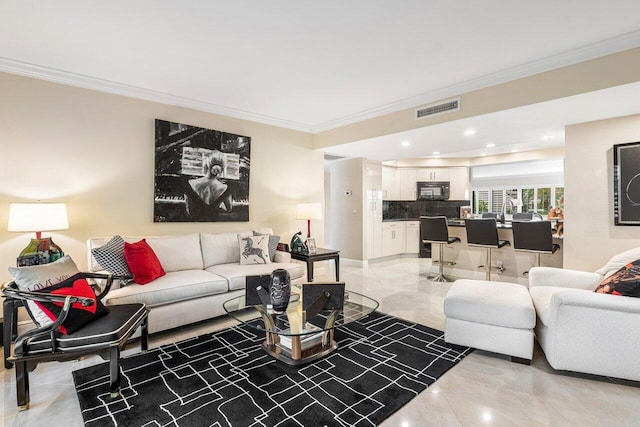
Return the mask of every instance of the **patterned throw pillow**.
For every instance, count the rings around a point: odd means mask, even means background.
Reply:
[[[124,254],[128,267],[132,274],[136,283],[143,285],[148,283],[166,274],[158,258],[153,250],[148,244],[144,238],[140,241],[135,243],[129,243],[125,242],[124,249]]]
[[[280,240],[280,236],[270,235],[267,234],[268,237],[269,235],[268,247],[269,257],[272,262],[273,262],[275,257],[275,253],[277,249],[277,246]],[[266,234],[259,233],[257,231],[253,231],[254,236],[264,235]]]
[[[113,274],[132,277],[131,271],[129,269],[124,254],[124,249],[125,243],[122,237],[117,235],[104,245],[91,250],[92,254],[99,265],[108,272]],[[126,284],[130,280],[124,280],[121,284]]]
[[[96,296],[93,290],[81,272],[57,284],[46,288],[39,292],[65,296],[69,295],[94,299],[94,304],[90,306],[84,306],[80,303],[74,303],[64,321],[58,328],[62,334],[70,334],[78,330],[83,326],[108,312],[108,310]],[[54,323],[62,312],[63,303],[59,302],[41,302],[39,301],[35,303],[40,311]]]
[[[603,280],[595,290],[596,293],[605,293],[622,296],[640,297],[640,260],[636,260],[620,268],[617,272]]]
[[[269,235],[249,236],[237,235],[240,254],[240,264],[244,265],[249,264],[266,264],[271,263],[269,256]]]
[[[39,291],[59,283],[80,272],[70,256],[66,255],[52,263],[40,265],[20,267],[9,267],[8,269],[14,280],[18,288],[25,291]],[[35,324],[40,327],[53,323],[50,318],[39,309],[34,301],[26,301],[26,308]]]

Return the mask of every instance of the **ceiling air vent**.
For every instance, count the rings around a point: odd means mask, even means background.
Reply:
[[[456,98],[441,103],[429,105],[416,110],[416,114],[415,118],[420,119],[422,118],[460,110],[460,98]]]

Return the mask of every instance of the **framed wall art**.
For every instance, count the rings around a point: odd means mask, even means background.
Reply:
[[[614,225],[640,225],[640,142],[629,143],[614,145],[613,149],[614,167]]]
[[[249,221],[249,199],[250,137],[161,120],[155,120],[155,169],[154,192],[154,222],[206,222],[229,221]]]

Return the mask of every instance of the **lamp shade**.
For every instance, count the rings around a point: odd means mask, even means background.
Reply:
[[[296,211],[296,219],[303,220],[322,220],[322,211],[320,203],[301,203],[297,204]]]
[[[66,206],[64,203],[15,203],[10,205],[9,219],[8,224],[8,231],[13,232],[36,232],[68,229],[69,227]]]

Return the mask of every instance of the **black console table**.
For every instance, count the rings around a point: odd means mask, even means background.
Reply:
[[[336,281],[339,281],[339,251],[328,249],[318,248],[315,254],[304,254],[295,252],[291,252],[292,259],[298,260],[306,262],[307,268],[307,281],[312,283],[313,279],[313,263],[319,261],[334,260],[335,265],[336,277]]]

